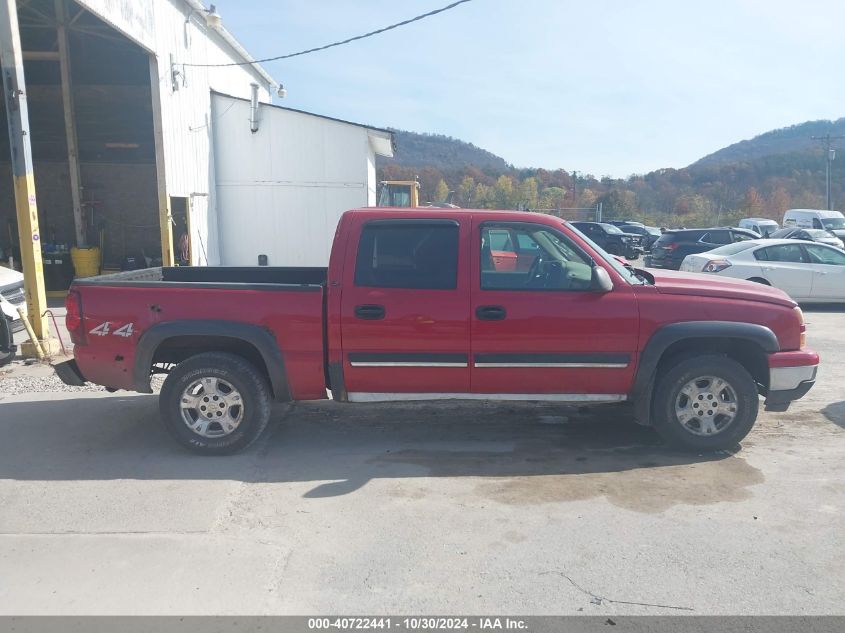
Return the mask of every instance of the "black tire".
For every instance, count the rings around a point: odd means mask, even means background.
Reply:
[[[255,366],[243,358],[234,354],[218,352],[209,352],[193,356],[180,363],[170,372],[162,387],[159,400],[160,412],[165,426],[170,435],[185,448],[201,455],[223,455],[235,453],[247,447],[259,437],[269,422],[271,410],[271,395],[267,381]],[[232,415],[241,414],[236,428],[224,435],[209,437],[194,431],[183,416],[182,399],[186,390],[203,378],[222,380],[221,385],[230,385],[237,394],[237,400],[243,404],[231,406]],[[196,420],[201,426],[204,422],[211,433],[226,433],[221,420]],[[192,397],[203,399],[205,391],[200,387],[200,395]],[[220,407],[226,406],[226,413],[230,411],[229,405],[219,403]],[[200,414],[198,406],[193,412]]]
[[[0,368],[12,362],[16,352],[16,349],[13,343],[12,321],[5,316],[1,311],[0,314]]]
[[[746,280],[753,282],[768,286],[772,285],[766,280],[766,279],[753,277]]]
[[[652,409],[652,422],[655,429],[667,443],[677,448],[702,452],[722,450],[735,447],[750,432],[756,421],[759,405],[757,386],[753,378],[743,366],[728,357],[717,355],[701,355],[682,359],[662,373],[657,382]],[[719,378],[727,383],[736,397],[726,404],[734,407],[734,418],[725,424],[725,416],[716,416],[725,425],[709,435],[698,435],[707,428],[694,417],[684,425],[676,412],[676,404],[686,400],[686,396],[681,397],[681,390],[691,382],[701,378],[701,384],[707,384],[706,377]],[[696,398],[688,401],[695,403]]]

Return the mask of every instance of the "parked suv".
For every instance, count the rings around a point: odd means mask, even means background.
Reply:
[[[654,244],[661,235],[659,228],[647,226],[642,223],[633,221],[611,221],[610,223],[619,228],[626,233],[639,235],[641,238],[643,250],[647,252],[651,250]]]
[[[679,270],[682,262],[687,255],[695,254],[709,251],[723,245],[753,239],[759,239],[758,235],[752,231],[738,228],[722,227],[720,228],[667,230],[655,243],[652,249],[651,255],[646,258],[645,263],[647,267]]]
[[[608,223],[588,222],[572,222],[571,225],[580,231],[608,253],[626,257],[630,259],[635,259],[643,253],[642,239],[639,235],[625,232],[618,227]]]

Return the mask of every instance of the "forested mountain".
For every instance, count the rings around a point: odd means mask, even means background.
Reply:
[[[379,166],[380,179],[410,179],[418,176],[421,186],[421,200],[442,201],[450,190],[455,192],[454,202],[463,207],[498,208],[528,208],[541,211],[560,210],[565,217],[583,217],[590,214],[569,209],[574,208],[593,208],[601,202],[605,219],[635,218],[658,225],[675,226],[697,226],[732,223],[743,217],[762,216],[780,220],[788,207],[825,208],[825,153],[820,143],[809,136],[845,134],[845,118],[834,121],[814,121],[771,132],[730,146],[681,169],[662,169],[624,179],[599,178],[572,170],[547,170],[540,168],[515,168],[502,159],[473,146],[447,137],[399,132],[397,136],[397,158]],[[839,141],[842,151],[832,168],[832,195],[834,208],[845,208],[845,142]],[[437,148],[428,154],[425,147]]]
[[[448,136],[437,134],[424,134],[392,129],[397,149],[394,158],[389,159],[379,158],[379,166],[393,165],[406,166],[434,166],[440,169],[450,169],[461,168],[467,165],[473,165],[481,169],[504,172],[510,167],[504,159],[474,145]]]
[[[829,134],[833,136],[845,135],[845,117],[834,121],[821,120],[808,122],[764,133],[749,140],[744,140],[717,151],[697,161],[693,166],[721,164],[752,160],[767,156],[796,152],[817,152],[820,146],[820,141],[811,139],[815,136],[824,136]]]

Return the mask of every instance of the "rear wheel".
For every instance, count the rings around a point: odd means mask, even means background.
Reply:
[[[202,353],[183,361],[169,374],[162,387],[159,404],[162,418],[169,433],[184,447],[199,454],[212,455],[230,454],[242,450],[258,438],[269,422],[271,406],[270,389],[263,375],[250,363],[237,355],[225,353]]]
[[[699,451],[719,450],[734,447],[749,433],[757,418],[759,401],[756,383],[744,367],[728,357],[715,355],[704,355],[681,360],[664,372],[656,388],[653,410],[653,422],[655,429],[668,443],[680,448]]]

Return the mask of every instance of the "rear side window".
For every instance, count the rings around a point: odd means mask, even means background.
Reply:
[[[801,245],[797,244],[793,245],[780,245],[768,247],[759,250],[754,253],[756,259],[762,261],[797,263],[804,263],[805,261]]]
[[[729,231],[710,231],[702,236],[699,241],[714,244],[728,244],[732,242]]]
[[[355,270],[355,282],[356,286],[419,289],[455,289],[457,285],[458,235],[459,228],[457,224],[436,224],[396,222],[392,223],[365,225],[360,239]]]

